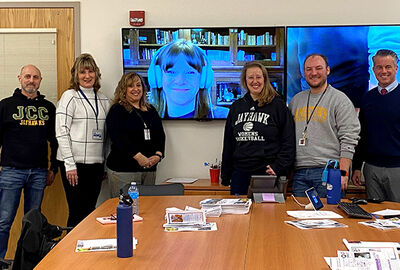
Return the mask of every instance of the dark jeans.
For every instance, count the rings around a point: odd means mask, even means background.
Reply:
[[[46,177],[47,169],[43,168],[27,169],[19,169],[12,167],[8,167],[4,166],[0,173],[0,258],[4,258],[5,254],[6,254],[10,228],[14,220],[19,205],[22,188],[24,191],[24,213],[26,213],[32,209],[40,209],[44,190],[46,186]]]
[[[320,197],[326,197],[326,186],[322,186],[322,176],[324,168],[322,167],[317,167],[315,168],[308,168],[300,169],[296,170],[293,179],[293,192],[294,196],[299,197],[306,197],[305,191],[310,188],[314,187]]]
[[[72,187],[66,177],[66,172],[64,162],[60,162],[60,170],[67,201],[69,208],[69,215],[67,225],[74,227],[95,209],[96,202],[99,195],[104,174],[104,165],[99,163],[93,164],[83,164],[77,163],[78,184]]]

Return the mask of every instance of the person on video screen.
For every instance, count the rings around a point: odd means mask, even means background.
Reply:
[[[194,118],[198,119],[211,118],[226,118],[229,110],[223,107],[213,106],[211,101],[210,92],[211,86],[213,85],[214,75],[211,65],[204,51],[197,46],[184,40],[178,40],[162,47],[156,52],[152,59],[148,72],[148,79],[151,90],[150,100],[162,118]]]

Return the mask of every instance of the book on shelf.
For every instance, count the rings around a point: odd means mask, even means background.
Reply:
[[[238,45],[241,46],[247,45],[248,46],[254,46],[256,45],[261,46],[270,45],[274,45],[277,43],[276,42],[273,35],[268,32],[263,33],[265,34],[258,35],[254,35],[246,33],[243,29],[238,34],[237,36],[238,40]]]
[[[143,60],[151,60],[152,58],[152,57],[157,50],[157,49],[141,48],[140,49],[140,58]]]

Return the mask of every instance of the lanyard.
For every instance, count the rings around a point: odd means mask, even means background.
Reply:
[[[140,119],[143,123],[144,124],[144,128],[147,129],[148,128],[145,121],[144,120],[142,116],[137,110],[134,106],[133,108],[133,112],[134,110],[135,112]]]
[[[81,89],[79,90],[81,94],[85,99],[88,103],[92,109],[95,115],[96,121],[96,126],[98,130],[98,115],[99,111],[98,107],[97,96],[96,92],[93,90],[94,91],[95,99],[95,103],[96,109],[94,108],[87,97]]]
[[[309,102],[310,98],[311,90],[309,91],[308,95],[306,111],[306,124],[304,130],[302,134],[303,139],[307,138],[306,137],[306,134],[309,122],[310,122],[315,111],[315,110],[322,99],[329,85],[325,89],[322,94],[319,98],[310,115],[310,117],[308,117],[309,106]]]

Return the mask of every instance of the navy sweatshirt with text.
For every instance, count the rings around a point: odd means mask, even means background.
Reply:
[[[231,106],[225,126],[221,173],[221,177],[224,181],[230,179],[234,169],[245,172],[250,172],[259,170],[265,168],[269,164],[277,175],[283,175],[292,167],[295,157],[295,135],[293,118],[284,101],[281,97],[277,96],[271,102],[258,108],[258,102],[253,100],[248,92],[244,97],[238,100]]]
[[[57,172],[56,157],[57,148],[58,144],[55,135],[55,106],[42,95],[38,92],[38,96],[31,100],[21,93],[21,90],[17,88],[14,92],[13,96],[6,98],[0,101],[0,139],[2,151],[1,152],[1,166],[5,166],[14,167],[18,169],[43,168],[50,169]],[[50,142],[51,152],[50,157],[52,165],[48,166],[48,142]]]

